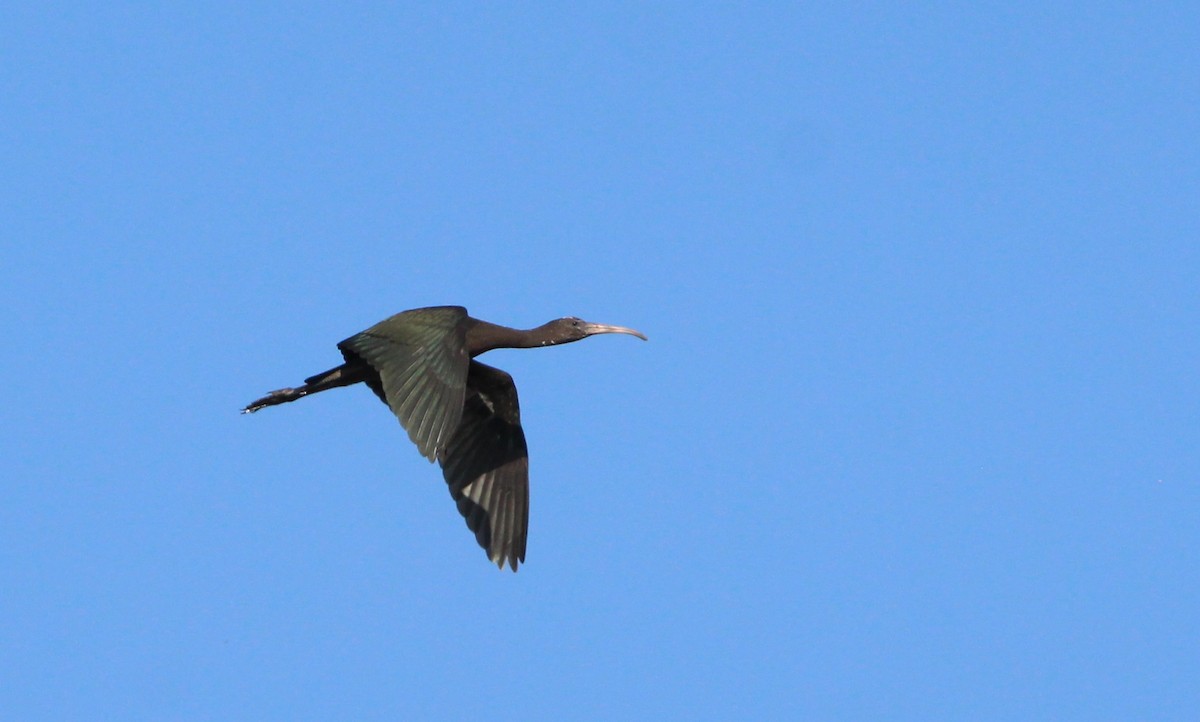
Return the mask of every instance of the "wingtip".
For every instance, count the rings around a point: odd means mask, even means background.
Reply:
[[[489,555],[490,560],[497,565],[498,569],[503,570],[506,562],[513,573],[516,573],[520,564],[523,560],[512,555],[501,552]]]

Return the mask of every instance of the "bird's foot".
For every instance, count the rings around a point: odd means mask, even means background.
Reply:
[[[253,413],[268,406],[279,404],[296,400],[306,394],[306,391],[302,389],[286,388],[270,392],[265,396],[253,402],[242,409],[242,414]]]

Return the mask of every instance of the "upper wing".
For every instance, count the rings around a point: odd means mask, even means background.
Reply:
[[[469,358],[465,345],[466,308],[453,306],[410,310],[397,314],[337,344],[347,361],[363,361],[378,373],[378,381],[372,379],[367,382],[393,411],[420,452],[432,461],[449,442],[462,414]]]
[[[527,446],[521,426],[516,388],[509,374],[476,361],[470,361],[465,403],[461,421],[449,444],[438,456],[445,479],[461,513],[492,561],[502,568],[507,562],[514,572],[525,557],[529,507]]]

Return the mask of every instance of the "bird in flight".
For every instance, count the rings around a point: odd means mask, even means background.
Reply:
[[[497,348],[533,348],[570,343],[596,334],[627,334],[646,340],[643,333],[626,327],[591,323],[572,317],[557,319],[525,331],[474,319],[461,306],[440,306],[403,311],[337,344],[345,363],[306,379],[301,387],[275,390],[245,406],[244,414],[341,386],[364,382],[394,413],[421,455],[439,464],[460,513],[491,561],[501,568],[507,563],[514,572],[525,557],[528,520],[528,457],[515,384],[508,373],[474,360],[478,355]]]

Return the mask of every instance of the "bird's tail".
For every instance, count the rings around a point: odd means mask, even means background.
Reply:
[[[303,386],[296,388],[286,388],[273,391],[249,404],[243,409],[241,413],[252,413],[266,407],[294,401],[307,395],[364,381],[367,377],[366,369],[359,363],[347,363],[306,379]]]

